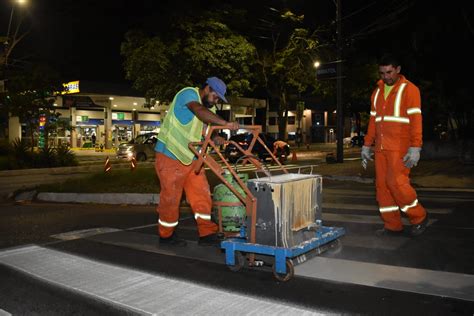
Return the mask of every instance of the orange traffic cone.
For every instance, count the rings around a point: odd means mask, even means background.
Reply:
[[[111,164],[108,156],[107,155],[105,162],[104,168],[104,172],[106,172],[106,173],[110,171],[111,169]]]
[[[131,171],[134,171],[136,169],[137,163],[135,157],[132,157],[131,162]]]
[[[297,158],[296,151],[293,151],[292,156],[292,161],[297,161]]]

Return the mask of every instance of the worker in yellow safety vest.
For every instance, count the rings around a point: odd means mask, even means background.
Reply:
[[[201,88],[187,87],[179,91],[175,96],[171,104],[160,131],[155,149],[156,155],[155,168],[161,187],[159,204],[157,210],[159,215],[158,226],[158,231],[160,238],[160,244],[179,246],[186,246],[186,240],[177,237],[175,230],[179,220],[179,207],[184,190],[187,200],[190,204],[197,224],[199,237],[198,244],[205,246],[220,246],[220,237],[217,233],[218,227],[211,219],[212,200],[209,185],[203,168],[196,175],[195,170],[196,159],[194,154],[188,147],[188,143],[201,141],[208,124],[220,125],[232,130],[238,130],[239,124],[235,122],[228,122],[214,113],[212,109],[219,99],[225,102],[226,85],[222,80],[216,77],[210,77]],[[214,142],[219,146],[224,140],[219,136],[214,136]]]

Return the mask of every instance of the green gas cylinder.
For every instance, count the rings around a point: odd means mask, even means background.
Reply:
[[[222,215],[222,222],[223,230],[227,232],[239,232],[241,224],[245,219],[246,213],[246,208],[230,189],[224,184],[220,184],[215,187],[213,193],[213,207],[214,217],[218,222],[218,206],[221,205]],[[223,177],[244,197],[246,197],[245,191],[241,188],[230,172],[227,172]],[[248,174],[244,173],[245,174],[238,174],[239,178],[247,185],[248,178]],[[235,203],[238,205],[232,206],[222,206],[221,202],[228,203]]]

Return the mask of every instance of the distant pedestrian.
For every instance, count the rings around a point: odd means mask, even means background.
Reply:
[[[94,132],[91,137],[92,142],[92,146],[95,147],[96,141],[96,136]]]
[[[273,153],[280,162],[284,162],[290,154],[290,148],[289,144],[284,141],[280,140],[278,140],[274,142],[273,147]]]

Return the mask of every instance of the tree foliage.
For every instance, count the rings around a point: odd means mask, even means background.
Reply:
[[[278,16],[272,18],[271,24],[266,33],[267,39],[271,41],[271,49],[263,48],[259,49],[257,57],[258,65],[259,82],[266,90],[270,98],[278,104],[279,130],[279,137],[285,139],[286,137],[286,129],[289,105],[290,102],[289,97],[293,94],[299,95],[311,87],[315,88],[316,82],[315,72],[313,67],[313,63],[317,56],[321,45],[318,35],[318,30],[310,30],[303,26],[304,15],[299,16],[288,10],[286,10]]]
[[[197,21],[193,20],[186,20],[172,27],[173,36],[148,36],[139,31],[128,31],[121,46],[121,53],[124,58],[124,67],[127,79],[132,80],[135,88],[140,91],[144,92],[147,98],[152,99],[170,101],[177,91],[186,86],[194,86],[204,83],[206,78],[210,76],[218,76],[226,82],[230,93],[239,95],[251,90],[252,66],[254,62],[255,48],[242,36],[234,32],[224,23],[214,20]]]
[[[36,134],[39,124],[39,118],[40,114],[45,114],[47,119],[45,130],[46,145],[48,134],[56,128],[58,124],[59,113],[57,113],[53,105],[55,101],[57,92],[62,90],[62,86],[58,84],[59,80],[57,75],[53,70],[46,66],[42,65],[38,65],[30,69],[16,73],[12,73],[7,83],[7,90],[0,94],[0,108],[3,115],[19,116],[20,122],[25,123],[32,142],[34,144]]]

